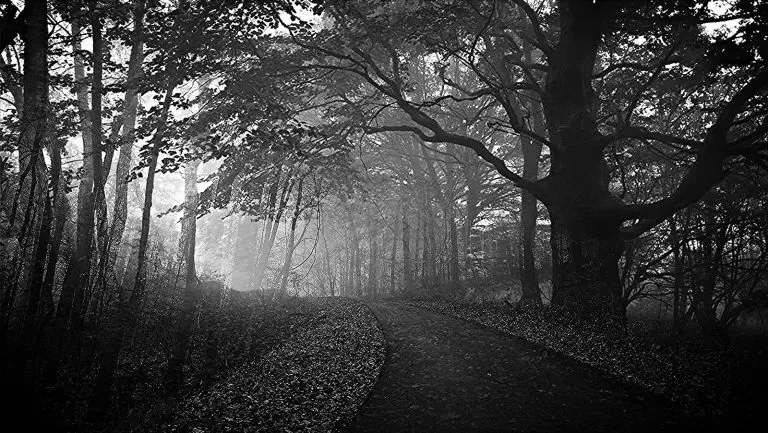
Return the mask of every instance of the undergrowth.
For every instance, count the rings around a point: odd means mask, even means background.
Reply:
[[[384,360],[385,343],[374,316],[363,304],[343,298],[291,298],[282,302],[266,303],[256,297],[242,294],[231,294],[225,301],[203,306],[196,316],[196,324],[184,372],[185,382],[180,392],[171,396],[166,395],[162,384],[172,343],[171,333],[156,332],[151,339],[140,335],[153,330],[137,329],[136,343],[125,348],[116,372],[113,403],[108,418],[100,424],[90,424],[83,419],[93,382],[93,373],[78,381],[61,381],[66,384],[39,400],[41,423],[47,431],[66,432],[173,432],[332,431],[338,423],[355,413],[376,380]],[[172,321],[167,321],[165,328],[173,330]]]

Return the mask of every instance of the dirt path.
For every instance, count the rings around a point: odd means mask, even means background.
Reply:
[[[388,343],[387,357],[379,380],[356,417],[341,431],[350,432],[378,432],[575,431],[685,431],[685,422],[657,401],[642,398],[628,389],[610,381],[593,369],[553,354],[525,341],[455,318],[397,303],[371,302],[369,306],[377,317]]]

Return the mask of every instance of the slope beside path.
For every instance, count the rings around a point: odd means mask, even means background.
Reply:
[[[668,406],[643,392],[615,383],[596,370],[547,351],[527,342],[463,320],[410,306],[387,302],[369,302],[369,306],[377,317],[388,344],[386,360],[378,381],[355,417],[341,429],[345,432],[373,432],[576,431],[634,432],[639,431],[682,431],[693,427]]]

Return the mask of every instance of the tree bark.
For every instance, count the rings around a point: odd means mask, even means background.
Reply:
[[[541,305],[541,298],[537,275],[535,257],[535,243],[538,212],[537,207],[537,200],[533,194],[523,189],[522,194],[520,218],[521,227],[520,234],[521,254],[520,267],[521,297],[520,302],[527,304]],[[521,137],[524,156],[524,166],[523,177],[535,181],[538,169],[538,158],[541,151],[541,144],[536,144],[526,137]]]
[[[520,301],[524,303],[538,305],[542,303],[536,268],[535,253],[536,230],[538,217],[537,200],[531,191],[522,190],[520,221],[521,225],[521,247],[520,274],[522,295]],[[537,181],[539,161],[542,149],[542,143],[534,140],[526,135],[520,135],[523,158],[523,178],[532,181]],[[532,120],[532,131],[541,137],[546,134],[543,108],[540,102],[534,95],[530,95],[532,100],[529,104]],[[524,54],[528,63],[532,63],[531,48],[529,42],[523,42]]]
[[[29,259],[29,266],[22,287],[26,292],[22,298],[25,302],[22,329],[22,342],[26,348],[33,350],[36,345],[35,334],[39,318],[38,313],[41,298],[45,264],[50,238],[53,215],[52,199],[47,192],[45,166],[42,150],[48,141],[49,115],[48,31],[47,20],[47,5],[45,1],[36,0],[27,2],[24,13],[26,17],[21,35],[25,44],[24,53],[23,104],[21,112],[19,148],[19,167],[22,175],[20,179],[18,203],[26,203],[25,217],[19,237],[22,255],[18,258]],[[34,250],[27,254],[26,243],[34,244]],[[58,178],[52,178],[54,190],[58,187]],[[40,206],[44,208],[41,216],[36,215]],[[2,323],[4,340],[6,321]]]
[[[617,10],[617,6],[610,4],[583,4],[574,0],[559,1],[560,23],[560,36],[558,44],[549,60],[550,66],[546,79],[543,103],[551,145],[551,168],[546,184],[548,191],[546,204],[551,218],[551,241],[553,264],[553,284],[552,305],[562,307],[588,318],[607,315],[624,318],[618,267],[618,262],[624,246],[620,233],[620,219],[594,210],[602,204],[616,200],[609,191],[609,171],[599,144],[602,137],[597,128],[593,112],[594,94],[591,83],[596,54],[603,32]]]

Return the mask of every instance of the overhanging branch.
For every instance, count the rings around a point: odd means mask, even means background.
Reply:
[[[441,142],[455,144],[472,149],[481,158],[492,165],[499,174],[511,181],[517,186],[530,192],[541,199],[545,194],[544,188],[538,183],[534,181],[530,181],[523,178],[509,169],[504,161],[496,156],[482,143],[473,138],[457,134],[450,133],[441,129],[435,130],[431,130],[431,135],[416,126],[400,125],[395,126],[370,126],[364,127],[364,131],[368,134],[386,132],[407,132],[415,134],[422,140],[426,142],[440,143]]]
[[[615,215],[621,220],[641,220],[637,223],[623,230],[626,237],[634,237],[662,222],[676,211],[700,199],[709,189],[723,178],[723,166],[725,161],[731,154],[731,143],[727,139],[727,134],[735,119],[751,98],[768,88],[768,69],[762,69],[732,97],[708,131],[705,138],[697,152],[696,160],[683,177],[680,183],[670,196],[648,204],[623,205],[609,204],[602,210]]]

